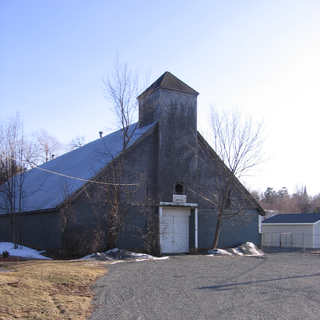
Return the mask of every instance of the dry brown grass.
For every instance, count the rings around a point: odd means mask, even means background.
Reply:
[[[9,273],[0,273],[0,320],[15,319],[86,319],[92,311],[92,296],[91,285],[100,277],[107,272],[106,266],[109,262],[89,261],[61,261],[35,260],[15,263],[0,263],[1,266],[14,271]]]

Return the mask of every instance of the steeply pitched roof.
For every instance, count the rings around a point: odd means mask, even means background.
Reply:
[[[199,93],[183,82],[172,74],[167,71],[160,77],[143,92],[138,98],[138,99],[146,94],[159,88],[163,88],[168,89],[179,91],[196,95],[200,94]]]
[[[274,223],[285,223],[283,224],[292,223],[297,223],[295,224],[304,223],[314,223],[320,220],[320,213],[305,213],[303,214],[279,214],[269,218],[262,221],[263,224]]]
[[[64,201],[64,196],[65,188],[67,188],[68,195],[72,195],[85,184],[89,180],[95,177],[107,164],[121,153],[122,149],[123,137],[122,130],[119,130],[96,140],[61,156],[27,172],[25,178],[23,185],[23,192],[25,196],[25,202],[23,206],[23,212],[35,211],[40,210],[54,209]],[[150,125],[136,129],[130,141],[128,148],[136,142],[145,134],[155,126],[155,123]],[[3,199],[0,198],[0,213],[5,213],[1,208],[4,204]],[[135,124],[130,127],[131,133]]]

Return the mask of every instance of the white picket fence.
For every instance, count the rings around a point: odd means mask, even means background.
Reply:
[[[299,249],[303,251],[311,249],[320,249],[320,234],[312,234],[298,233],[282,232],[284,233],[278,232],[267,232],[262,234],[262,246],[267,247],[278,248],[280,252],[282,249],[286,249],[287,252],[289,248],[292,251]]]

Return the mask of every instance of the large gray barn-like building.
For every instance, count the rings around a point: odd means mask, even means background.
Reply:
[[[263,210],[236,178],[231,175],[226,167],[214,164],[222,162],[197,130],[197,92],[170,73],[166,72],[139,96],[139,122],[130,126],[127,130],[120,130],[99,139],[61,156],[25,173],[22,213],[19,218],[19,229],[20,241],[23,245],[57,251],[67,254],[109,248],[115,245],[125,249],[155,251],[159,254],[165,253],[195,252],[200,248],[211,248],[213,241],[217,216],[214,205],[209,200],[211,191],[215,186],[214,170],[225,170],[232,180],[232,189],[237,198],[242,204],[242,213],[239,219],[223,220],[219,241],[219,247],[232,247],[249,240],[260,247],[259,215],[264,214]],[[10,217],[3,197],[1,203],[0,228],[0,241],[12,241]],[[208,171],[208,163],[213,169]]]

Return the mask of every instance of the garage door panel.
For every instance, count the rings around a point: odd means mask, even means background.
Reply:
[[[165,233],[172,233],[173,231],[174,225],[173,221],[173,217],[171,216],[164,216],[162,219],[161,223],[162,229]]]
[[[186,233],[189,234],[189,222],[182,221],[180,222],[175,221],[173,225],[174,233],[184,233],[182,234]]]

